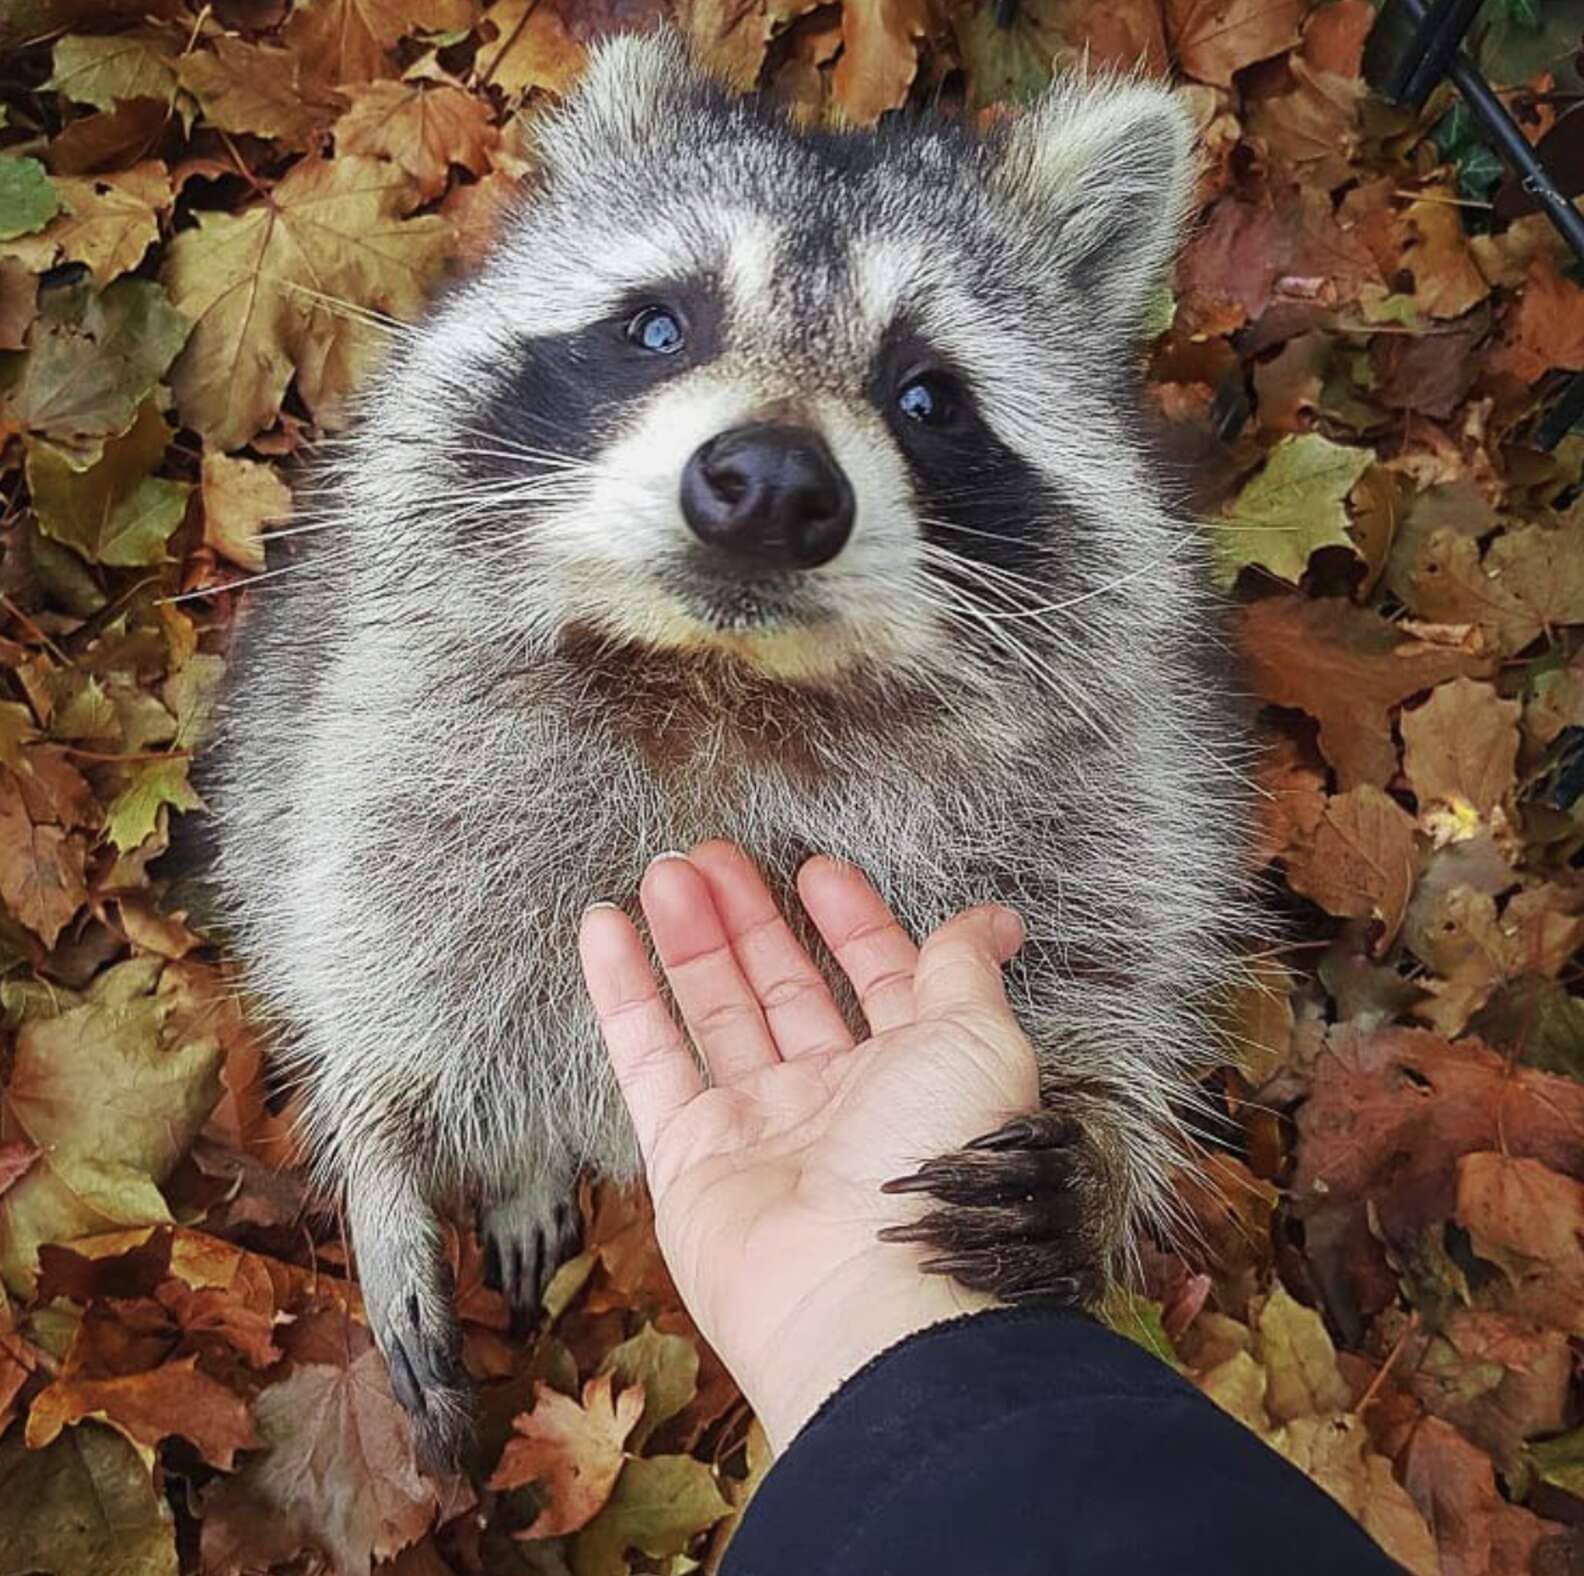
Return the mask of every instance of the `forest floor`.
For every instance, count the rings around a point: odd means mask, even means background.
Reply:
[[[440,1485],[423,1477],[365,1324],[338,1223],[305,1192],[293,1138],[227,960],[161,873],[175,818],[203,815],[188,769],[208,730],[232,621],[290,499],[295,456],[341,415],[380,338],[336,304],[410,317],[442,275],[475,262],[532,158],[527,122],[574,81],[593,38],[671,10],[658,0],[13,0],[0,15],[0,607],[0,1576],[318,1571],[599,1576],[716,1570],[735,1515],[767,1461],[762,1434],[675,1298],[636,1194],[585,1196],[586,1249],[560,1273],[539,1332],[514,1341],[470,1235],[453,1242],[468,1365],[484,1395],[477,1472]],[[952,0],[692,0],[680,14],[701,53],[732,85],[864,124],[905,103],[1001,114],[1079,58],[1171,76],[1201,130],[1201,211],[1149,360],[1149,397],[1196,464],[1198,503],[1265,714],[1263,851],[1291,903],[1295,944],[1270,962],[1273,989],[1227,1002],[1239,1063],[1205,1073],[1228,1122],[1205,1185],[1184,1185],[1199,1240],[1149,1254],[1149,1281],[1111,1316],[1312,1475],[1414,1573],[1508,1576],[1584,1570],[1584,487],[1584,435],[1542,453],[1529,442],[1537,406],[1584,357],[1584,288],[1560,242],[1445,90],[1417,117],[1372,100],[1359,75],[1371,6],[1351,0],[1026,0],[1012,29]],[[1529,135],[1584,187],[1584,11],[1575,0],[1490,0],[1470,47]]]

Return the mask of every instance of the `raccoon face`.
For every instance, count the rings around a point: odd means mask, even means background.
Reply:
[[[620,645],[724,652],[779,679],[816,680],[860,667],[950,676],[963,663],[994,662],[1026,621],[1138,568],[1139,532],[1126,523],[1150,488],[1128,422],[1137,336],[1177,241],[1191,177],[1189,130],[1164,89],[1111,82],[1068,85],[986,139],[945,123],[860,133],[798,132],[762,103],[729,98],[696,73],[672,36],[606,44],[571,102],[542,129],[543,178],[481,276],[452,297],[390,368],[374,420],[397,462],[369,484],[446,547],[492,637],[532,643],[573,626]]]

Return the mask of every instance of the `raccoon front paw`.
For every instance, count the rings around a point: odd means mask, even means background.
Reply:
[[[484,1283],[503,1294],[511,1311],[513,1334],[524,1334],[541,1306],[545,1292],[558,1267],[578,1250],[581,1234],[581,1222],[575,1197],[561,1190],[533,1186],[485,1207],[481,1213],[480,1232],[484,1249]]]
[[[949,1275],[967,1288],[992,1294],[1005,1303],[1048,1301],[1084,1307],[1098,1300],[1105,1286],[1102,1222],[1105,1217],[1098,1164],[1080,1126],[1067,1118],[1044,1111],[1016,1118],[953,1153],[929,1161],[914,1173],[883,1184],[885,1194],[927,1194],[941,1205],[910,1224],[885,1228],[878,1235],[887,1242],[923,1243],[937,1252],[921,1266],[927,1272]]]

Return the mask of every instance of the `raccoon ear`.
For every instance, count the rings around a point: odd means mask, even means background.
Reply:
[[[1110,328],[1131,338],[1140,334],[1182,235],[1191,202],[1196,164],[1191,122],[1168,89],[1143,83],[1076,79],[1055,84],[1008,129],[996,166],[996,179],[1004,194],[1039,225],[1052,261],[1094,305]]]
[[[619,35],[604,40],[591,51],[588,65],[563,107],[540,123],[535,138],[541,158],[552,173],[572,173],[588,167],[610,153],[637,152],[658,135],[676,127],[690,104],[695,103],[706,89],[706,81],[692,61],[682,34],[667,26],[648,33]]]

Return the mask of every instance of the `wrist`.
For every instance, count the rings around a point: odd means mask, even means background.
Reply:
[[[965,1289],[943,1276],[924,1273],[919,1266],[924,1255],[912,1245],[877,1243],[835,1267],[787,1313],[736,1377],[759,1419],[774,1452],[779,1455],[832,1394],[873,1359],[910,1336],[941,1323],[997,1306],[994,1297]]]

